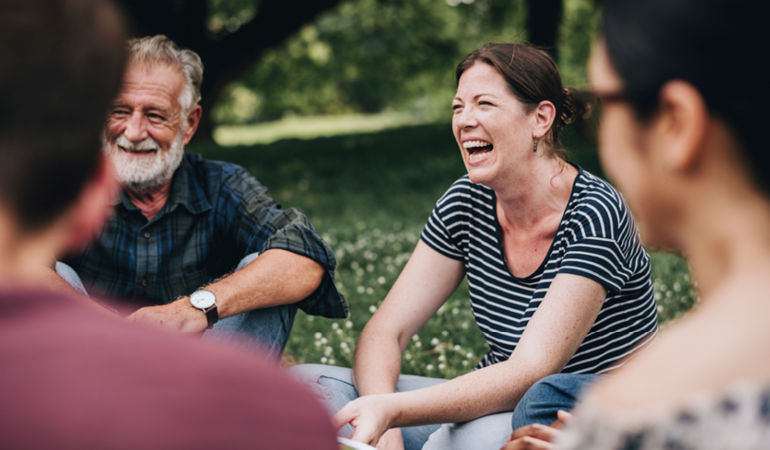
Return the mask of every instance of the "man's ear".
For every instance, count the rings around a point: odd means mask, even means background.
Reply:
[[[555,119],[556,111],[555,106],[549,101],[542,101],[535,109],[533,112],[535,121],[533,132],[533,138],[539,139],[546,135],[551,127]]]
[[[65,220],[69,223],[64,251],[78,251],[101,230],[106,219],[112,211],[110,200],[119,192],[119,185],[113,175],[112,163],[100,151],[100,159],[95,173],[84,185],[79,196],[65,215]]]
[[[708,131],[709,115],[707,106],[699,91],[686,81],[674,80],[665,84],[660,92],[660,114],[654,126],[654,133],[658,139],[650,143],[659,148],[653,151],[658,152],[664,168],[671,173],[679,173],[687,171],[693,167],[703,153],[705,141]]]
[[[202,116],[202,109],[200,105],[196,105],[190,113],[189,113],[185,119],[185,124],[184,139],[185,145],[187,145],[197,130],[200,120]]]

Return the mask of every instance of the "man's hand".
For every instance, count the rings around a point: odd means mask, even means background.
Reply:
[[[527,449],[540,450],[551,450],[556,448],[554,443],[561,433],[560,429],[571,419],[571,414],[565,411],[558,411],[557,414],[558,419],[549,426],[538,424],[532,424],[517,429],[509,436],[507,444],[503,446],[500,450],[523,450]]]
[[[148,324],[164,330],[175,332],[186,332],[190,333],[201,332],[207,328],[208,322],[205,314],[191,305],[189,297],[184,297],[168,304],[142,308],[136,311],[127,318],[129,321]]]

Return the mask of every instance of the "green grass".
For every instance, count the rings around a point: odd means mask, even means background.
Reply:
[[[271,190],[272,195],[284,205],[303,208],[322,236],[334,247],[338,260],[337,281],[340,289],[350,302],[351,316],[346,320],[329,320],[298,313],[286,352],[297,362],[351,366],[357,338],[366,323],[380,304],[405,264],[436,201],[465,170],[448,124],[429,124],[361,134],[318,138],[310,140],[290,139],[262,145],[226,147],[214,145],[198,145],[188,150],[202,153],[207,158],[231,161],[245,167]],[[402,357],[403,373],[449,378],[469,372],[488,348],[471,315],[467,285],[465,281],[413,340]],[[686,263],[675,255],[652,252],[653,273],[661,323],[683,314],[694,302],[696,297],[691,287]],[[583,142],[574,132],[563,135],[563,141],[575,161],[587,170],[602,176],[594,149]]]

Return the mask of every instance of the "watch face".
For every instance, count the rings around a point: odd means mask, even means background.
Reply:
[[[216,305],[216,298],[213,292],[206,290],[198,290],[191,295],[190,299],[191,303],[195,308],[202,309],[206,309]]]

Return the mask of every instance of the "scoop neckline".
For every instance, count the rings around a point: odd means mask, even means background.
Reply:
[[[500,236],[501,230],[500,224],[498,219],[496,203],[496,193],[492,189],[492,202],[493,218],[495,223],[496,235],[496,247],[502,258],[503,265],[509,276],[518,281],[529,281],[537,276],[543,271],[546,264],[550,257],[560,231],[563,227],[566,214],[576,195],[576,188],[578,179],[583,175],[584,171],[580,166],[570,161],[566,162],[577,169],[578,173],[573,182],[568,202],[563,212],[558,226],[555,235],[543,260],[540,264],[530,275],[523,277],[518,277],[513,274],[507,264],[507,260],[505,255]]]

